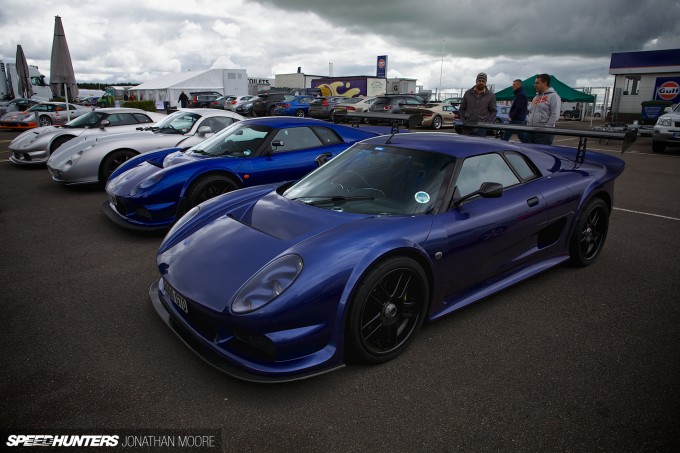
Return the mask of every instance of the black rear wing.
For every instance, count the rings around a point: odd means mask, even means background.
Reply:
[[[412,129],[420,125],[422,121],[422,114],[419,113],[409,114],[404,113],[396,114],[377,112],[364,112],[358,113],[337,109],[334,114],[334,122],[348,121],[352,126],[357,127],[364,120],[379,122],[388,122],[391,127],[391,133],[395,133],[399,132],[399,126],[404,125],[410,129]]]
[[[556,128],[550,128],[516,125],[510,125],[491,123],[465,123],[458,121],[453,123],[460,126],[516,132],[521,132],[540,133],[552,135],[564,136],[579,137],[578,149],[576,159],[577,164],[583,163],[585,155],[587,143],[587,138],[593,138],[611,140],[623,140],[622,144],[621,153],[627,150],[637,139],[637,130],[635,129],[624,132],[616,132],[585,130],[580,130]]]

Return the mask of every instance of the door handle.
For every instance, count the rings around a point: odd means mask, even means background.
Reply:
[[[527,200],[527,202],[528,206],[531,207],[537,206],[539,203],[539,198],[537,197],[533,197]]]

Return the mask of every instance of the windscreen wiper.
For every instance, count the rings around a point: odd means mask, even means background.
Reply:
[[[376,198],[370,195],[354,196],[348,196],[336,195],[334,196],[303,196],[292,199],[295,200],[301,200],[307,204],[315,206],[320,205],[328,204],[343,203],[349,201],[372,200]]]

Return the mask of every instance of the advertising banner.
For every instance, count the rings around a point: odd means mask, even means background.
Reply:
[[[384,56],[379,56],[377,57],[376,76],[379,77],[386,77],[387,69],[388,56],[386,55],[382,55]]]
[[[680,76],[675,76],[671,77],[657,77],[654,92],[654,100],[667,101],[673,103],[680,102]]]

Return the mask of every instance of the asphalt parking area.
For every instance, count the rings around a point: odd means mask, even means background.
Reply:
[[[67,188],[52,182],[45,168],[18,168],[7,161],[9,140],[16,134],[0,130],[0,287],[2,291],[0,392],[4,408],[0,413],[1,430],[17,433],[35,430],[91,432],[144,429],[159,433],[164,429],[220,429],[223,451],[373,451],[677,451],[680,446],[680,270],[680,151],[653,155],[650,138],[642,138],[622,156],[628,166],[618,181],[607,243],[598,263],[586,269],[558,267],[423,328],[410,349],[396,360],[376,367],[351,366],[320,377],[284,385],[265,386],[239,382],[208,367],[181,344],[157,317],[148,299],[148,287],[157,277],[154,256],[163,236],[135,234],[116,227],[99,210],[106,194],[97,187]],[[588,143],[606,153],[618,153],[618,143]]]

